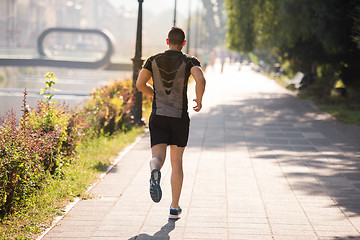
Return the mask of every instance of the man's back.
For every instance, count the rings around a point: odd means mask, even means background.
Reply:
[[[180,51],[173,50],[169,50],[159,54],[150,57],[145,64],[144,68],[152,72],[155,93],[154,94],[153,109],[156,115],[180,118],[187,113],[187,107],[188,103],[187,98],[187,85],[190,74],[190,69],[194,66],[199,66],[200,64],[197,59],[184,54]]]

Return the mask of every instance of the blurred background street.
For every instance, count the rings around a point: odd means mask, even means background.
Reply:
[[[113,63],[127,65],[126,69],[114,69],[110,71],[102,69],[85,69],[77,68],[71,69],[63,67],[25,66],[0,66],[0,115],[4,115],[8,111],[12,109],[19,115],[24,88],[29,92],[28,102],[31,107],[41,99],[39,92],[44,86],[44,77],[47,72],[54,72],[58,80],[54,99],[61,102],[65,100],[71,106],[76,105],[89,95],[91,91],[97,87],[106,85],[111,81],[132,78],[132,59],[135,53],[136,27],[138,12],[138,1],[92,0],[87,1],[79,0],[42,1],[24,0],[1,0],[0,16],[0,58],[7,59],[28,59],[39,58],[38,47],[38,38],[44,30],[55,27],[105,30],[112,40],[114,45],[114,52],[109,60]],[[157,52],[166,50],[167,46],[165,41],[167,33],[176,19],[176,24],[187,30],[188,52],[193,55],[201,56],[200,52],[216,46],[215,42],[208,40],[202,35],[206,33],[204,22],[206,12],[201,0],[180,2],[175,6],[173,1],[159,0],[155,1],[143,1],[143,47],[142,54],[143,60]],[[97,35],[55,32],[47,35],[42,44],[47,59],[93,62],[99,60],[107,51],[105,40]],[[225,34],[217,36],[224,39]],[[210,8],[213,3],[208,3]]]

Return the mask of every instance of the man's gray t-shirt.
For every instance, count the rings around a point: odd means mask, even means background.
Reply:
[[[152,73],[154,88],[153,111],[156,115],[171,117],[180,118],[186,115],[188,110],[187,89],[188,79],[191,74],[190,69],[195,66],[200,66],[200,62],[196,58],[175,50],[167,50],[166,52],[160,53],[149,58],[143,67]]]

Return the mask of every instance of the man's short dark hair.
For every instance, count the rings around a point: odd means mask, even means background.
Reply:
[[[182,45],[185,39],[185,34],[182,28],[174,26],[169,32],[168,34],[169,44],[174,45]]]

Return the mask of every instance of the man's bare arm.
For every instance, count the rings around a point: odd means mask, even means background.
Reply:
[[[147,82],[151,79],[152,75],[150,71],[146,69],[143,68],[140,72],[137,80],[136,85],[137,89],[147,95],[152,96],[153,96],[154,92],[153,87]]]
[[[202,70],[199,66],[195,66],[191,68],[191,73],[195,79],[196,85],[195,87],[196,97],[193,101],[197,102],[196,103],[196,106],[192,108],[197,112],[198,112],[201,110],[202,106],[202,99],[205,89],[206,81]]]

